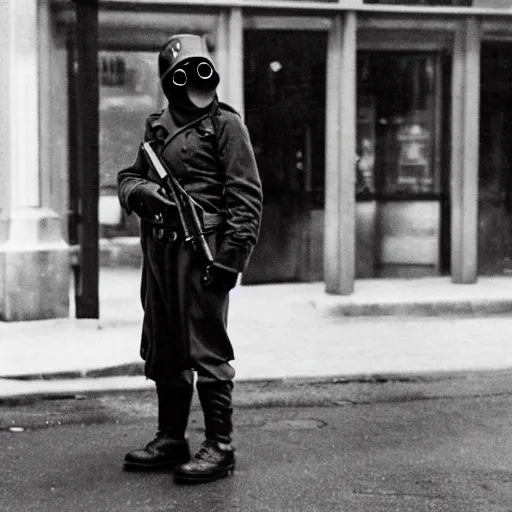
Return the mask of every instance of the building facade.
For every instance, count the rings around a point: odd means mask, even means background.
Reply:
[[[450,275],[454,283],[475,283],[479,275],[507,274],[512,271],[512,70],[512,1],[498,0],[423,1],[412,2],[388,1],[215,0],[209,1],[6,0],[0,3],[0,63],[7,72],[0,96],[2,131],[0,142],[0,319],[11,320],[65,316],[69,315],[69,291],[76,233],[93,221],[75,188],[88,163],[77,162],[76,140],[84,126],[76,118],[77,49],[88,27],[78,27],[77,4],[99,6],[97,51],[99,98],[90,108],[98,112],[99,235],[103,237],[137,236],[137,220],[120,212],[115,195],[115,174],[133,160],[146,115],[165,105],[159,89],[156,57],[162,43],[173,33],[192,32],[206,36],[221,77],[218,96],[241,111],[250,132],[262,178],[265,200],[260,241],[242,281],[247,283],[323,280],[328,293],[351,294],[355,278]]]

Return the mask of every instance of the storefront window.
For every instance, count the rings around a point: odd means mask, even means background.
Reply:
[[[435,142],[434,132],[435,116],[435,58],[431,55],[379,52],[363,52],[358,55],[357,147],[357,193],[360,198],[378,196],[399,196],[431,194],[438,192],[438,181],[434,164]]]
[[[143,52],[101,52],[99,65],[100,75],[100,183],[102,187],[108,187],[115,186],[117,172],[124,166],[130,164],[143,133],[145,117],[161,107],[161,99],[159,93],[158,82],[157,58],[155,54]]]
[[[134,161],[138,146],[143,136],[144,122],[149,114],[163,107],[163,97],[160,91],[157,64],[157,54],[148,52],[105,52],[99,54],[100,105],[100,142],[99,146],[100,160],[100,191],[99,210],[103,236],[135,235],[139,232],[135,216],[121,216],[116,194],[117,173]]]

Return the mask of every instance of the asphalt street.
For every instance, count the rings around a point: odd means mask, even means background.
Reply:
[[[145,444],[155,432],[156,411],[153,391],[89,395],[73,395],[0,404],[0,512],[127,512],[195,511],[200,512],[270,511],[281,512],[402,512],[409,511],[484,512],[512,511],[512,410],[511,375],[493,373],[482,376],[430,381],[424,380],[312,383],[278,384],[270,382],[239,388],[235,395],[235,423],[238,467],[234,477],[205,485],[189,487],[175,486],[169,473],[125,473],[121,468],[124,453]],[[195,403],[190,425],[190,440],[193,450],[201,443],[203,427],[200,411]]]

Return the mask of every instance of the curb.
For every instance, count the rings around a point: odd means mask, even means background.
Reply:
[[[314,302],[315,307],[323,311],[329,316],[345,316],[349,317],[380,316],[413,317],[469,316],[474,317],[489,316],[507,314],[512,314],[512,300],[500,300],[455,300],[451,301],[443,300],[418,302],[347,304],[324,305],[319,302]]]
[[[11,381],[20,381],[24,382],[37,381],[56,381],[63,380],[88,379],[114,377],[129,377],[144,376],[144,361],[139,362],[129,363],[109,367],[86,370],[67,371],[57,372],[41,373],[1,376],[0,379]]]
[[[376,403],[408,402],[426,400],[500,396],[512,394],[512,370],[477,370],[469,371],[417,373],[376,374],[345,376],[302,377],[235,380],[234,405],[238,407],[323,407],[361,405]],[[56,400],[92,398],[108,394],[125,394],[147,392],[154,393],[154,383],[141,376],[135,377],[103,377],[65,380],[43,381],[17,381],[6,379],[0,379],[0,406],[12,406],[30,403],[41,400]],[[2,389],[1,380],[14,385],[14,391],[6,392]]]

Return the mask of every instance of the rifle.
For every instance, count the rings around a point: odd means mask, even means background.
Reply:
[[[163,160],[161,159],[153,148],[150,142],[144,142],[143,149],[147,158],[148,162],[159,177],[165,190],[171,199],[175,202],[178,213],[180,224],[182,228],[186,242],[191,242],[194,248],[199,254],[205,264],[206,277],[213,262],[213,256],[204,236],[202,223],[198,212],[198,208],[203,213],[202,209],[181,186]]]

